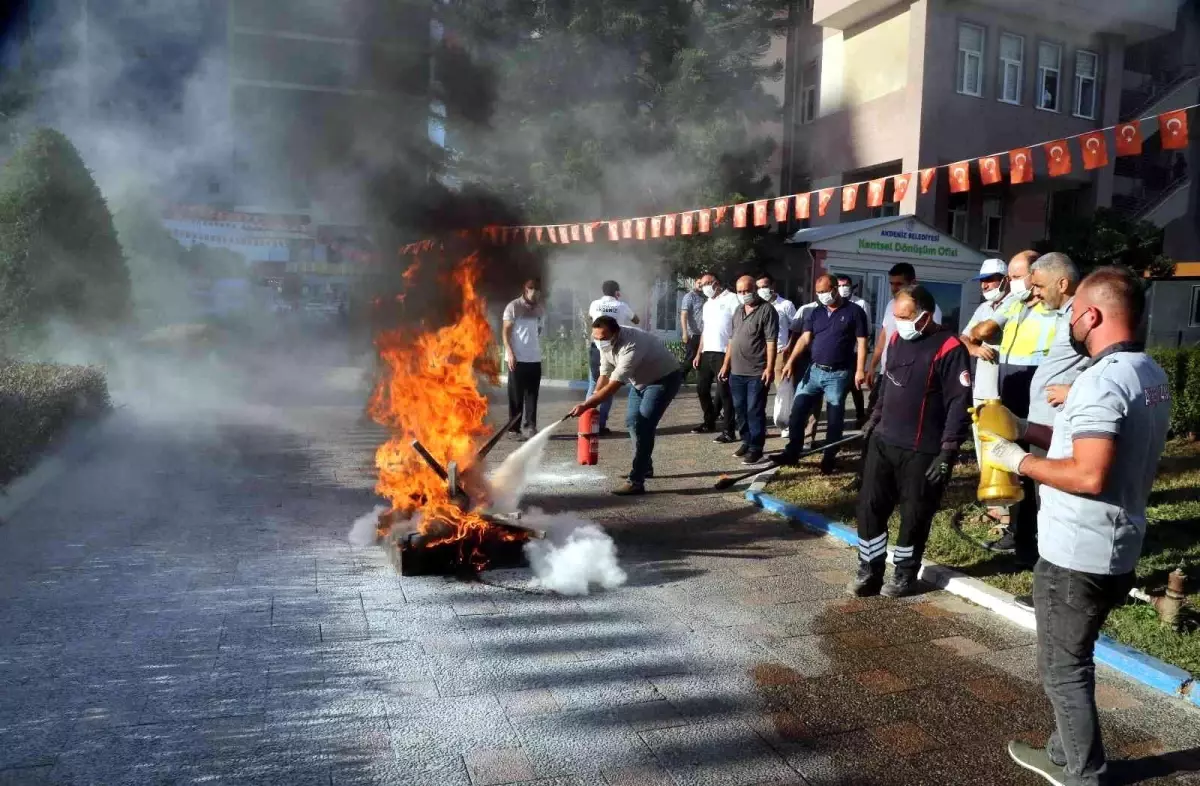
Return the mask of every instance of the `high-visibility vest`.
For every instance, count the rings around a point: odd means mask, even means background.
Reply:
[[[1005,308],[1008,319],[1003,329],[999,360],[1002,365],[1031,366],[1038,366],[1049,352],[1057,330],[1057,312],[1047,309],[1041,302],[1031,308],[1019,300],[1014,300]]]

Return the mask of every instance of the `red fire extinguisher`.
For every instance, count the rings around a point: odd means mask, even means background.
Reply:
[[[579,419],[577,446],[577,460],[580,465],[598,465],[599,429],[598,412],[593,408],[583,412]]]

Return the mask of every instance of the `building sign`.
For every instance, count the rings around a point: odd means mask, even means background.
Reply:
[[[887,253],[911,256],[942,258],[957,258],[960,250],[956,247],[934,243],[909,242],[901,240],[858,238],[857,250],[861,252]],[[931,236],[938,239],[938,234]]]
[[[836,253],[868,254],[909,258],[915,262],[926,261],[941,261],[952,264],[977,265],[982,256],[951,236],[944,235],[934,228],[910,218],[820,241],[814,242],[814,248]]]

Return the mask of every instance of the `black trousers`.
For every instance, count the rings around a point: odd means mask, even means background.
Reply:
[[[855,407],[855,420],[857,428],[861,428],[865,421],[867,416],[867,412],[864,403],[863,391],[856,385],[851,387],[850,395]]]
[[[717,376],[724,362],[724,352],[701,352],[697,378],[697,393],[703,415],[703,425],[710,428],[720,427],[721,432],[735,437],[732,397],[728,382],[718,381]],[[715,400],[712,391],[715,382],[717,390]]]
[[[1024,497],[1013,512],[1010,522],[1015,542],[1015,555],[1019,561],[1031,565],[1038,560],[1037,540],[1039,499],[1039,484],[1026,476],[1021,476],[1021,482],[1024,493]],[[1038,447],[1021,443],[1031,454],[1040,457],[1046,457],[1046,451]]]
[[[518,362],[509,370],[508,381],[509,415],[510,419],[523,412],[519,427],[525,431],[537,431],[537,413],[538,397],[542,372],[542,363],[533,363]]]
[[[924,477],[937,455],[918,452],[890,445],[873,434],[864,449],[865,463],[863,482],[858,501],[857,517],[859,560],[883,570],[888,540],[888,521],[898,504],[901,516],[900,532],[894,549],[894,561],[897,571],[916,573],[920,566],[933,518],[940,506],[944,485],[933,485]]]
[[[682,368],[684,378],[696,371],[692,365],[695,358],[699,350],[700,342],[700,335],[690,336],[685,345],[685,355],[684,364]]]

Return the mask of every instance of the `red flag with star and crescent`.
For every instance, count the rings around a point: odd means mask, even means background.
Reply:
[[[804,220],[810,218],[811,202],[811,193],[799,194],[795,196],[795,210],[797,219]]]
[[[753,222],[756,227],[766,226],[768,223],[767,201],[756,201],[753,205]]]
[[[859,184],[851,184],[842,187],[841,208],[842,212],[851,212],[856,208]]]
[[[585,241],[588,243],[594,243],[594,229],[599,224],[593,223],[584,224],[582,228]]]
[[[698,231],[701,233],[710,233],[712,226],[712,213],[711,209],[705,209],[698,212]]]
[[[868,192],[867,205],[872,208],[881,207],[883,203],[886,182],[886,178],[880,178],[869,181],[868,186]]]
[[[773,205],[775,221],[780,224],[785,224],[788,220],[790,199],[787,197],[780,197],[775,199]]]
[[[950,165],[950,189],[951,193],[961,193],[970,190],[970,166],[969,161],[962,161]]]
[[[1139,120],[1117,124],[1114,130],[1114,134],[1116,142],[1116,156],[1142,155],[1143,141]]]
[[[818,191],[818,215],[822,217],[826,215],[828,206],[832,199],[835,189],[833,188],[826,188]]]
[[[619,241],[620,237],[619,226],[618,222],[614,221],[608,221],[608,230],[609,240],[614,242]]]
[[[1103,131],[1096,131],[1084,134],[1079,137],[1079,142],[1084,169],[1091,170],[1106,166],[1108,162],[1107,142]]]
[[[677,214],[668,214],[664,220],[664,236],[670,237],[675,236],[676,232]]]
[[[577,224],[575,225],[571,225],[569,232],[571,241],[578,242],[580,241],[581,237],[580,238],[581,226]]]
[[[1009,151],[1010,177],[1010,182],[1014,184],[1033,182],[1032,156],[1031,148],[1020,148]]]
[[[937,167],[933,167],[920,170],[919,175],[920,187],[920,191],[923,195],[928,193],[934,181],[937,171]]]
[[[1187,109],[1181,109],[1159,115],[1159,120],[1161,139],[1161,147],[1165,150],[1187,149],[1189,138],[1187,114]]]
[[[733,224],[734,228],[745,228],[747,225],[747,214],[748,208],[747,204],[743,203],[734,206],[734,211]]]
[[[680,235],[691,235],[693,230],[694,212],[686,212],[681,214],[680,227]]]
[[[633,219],[624,219],[620,221],[622,239],[633,239]]]
[[[729,206],[719,206],[715,208],[715,217],[713,221],[714,226],[720,225],[724,220]]]
[[[660,238],[662,229],[662,216],[655,216],[650,219],[651,237],[654,238]]]
[[[904,173],[893,176],[893,201],[898,203],[903,201],[911,184],[912,178],[912,173]]]
[[[1066,175],[1072,171],[1073,165],[1069,146],[1065,138],[1042,144],[1047,160],[1047,166],[1048,174],[1052,177],[1058,177]]]
[[[999,158],[998,156],[989,156],[978,159],[981,183],[984,185],[992,185],[1001,181],[1002,175]]]
[[[645,240],[647,235],[647,218],[637,218],[635,221],[635,236],[637,240]]]

